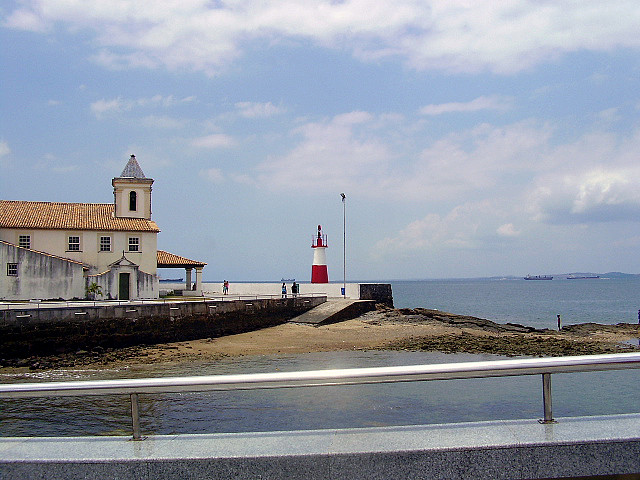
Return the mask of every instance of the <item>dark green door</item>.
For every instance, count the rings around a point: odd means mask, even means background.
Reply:
[[[129,291],[130,273],[119,273],[119,300],[129,300]]]

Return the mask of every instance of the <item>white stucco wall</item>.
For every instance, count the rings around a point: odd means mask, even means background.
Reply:
[[[69,299],[85,297],[85,280],[82,265],[3,243],[0,244],[0,298],[8,300],[43,299]],[[16,276],[8,275],[7,264],[17,264],[18,271]]]
[[[229,295],[281,295],[281,290],[282,282],[266,283],[236,283],[230,282],[229,289]],[[342,297],[341,290],[344,284],[340,283],[319,284],[304,283],[298,284],[300,288],[299,294],[310,294],[312,293],[325,294],[329,297]],[[222,295],[222,282],[216,283],[206,283],[202,283],[204,296],[213,296]],[[346,297],[354,299],[358,299],[360,294],[359,289],[360,284],[354,283],[346,283]],[[160,289],[167,289],[168,285],[178,289],[184,288],[183,284],[172,284],[160,283]],[[291,294],[291,282],[285,282],[288,294]]]
[[[151,219],[152,212],[151,205],[151,196],[153,180],[146,178],[117,177],[112,180],[112,184],[114,188],[114,202],[116,215],[120,217],[141,218]],[[133,211],[129,209],[130,203],[130,192],[136,192],[137,209]]]
[[[109,265],[121,258],[123,250],[127,258],[139,266],[142,271],[149,274],[155,275],[157,271],[157,232],[123,232],[99,231],[48,230],[0,229],[0,239],[17,245],[19,235],[31,235],[31,249],[40,251],[81,262],[91,267],[90,274],[102,273],[107,270]],[[81,251],[68,251],[68,239],[70,235],[80,236],[80,245]],[[111,252],[100,252],[100,236],[111,236]],[[128,252],[129,240],[131,236],[140,238],[140,252]]]
[[[142,272],[135,266],[125,266],[123,267],[117,267],[104,273],[96,275],[91,275],[87,277],[88,284],[94,282],[101,287],[102,295],[95,298],[99,299],[120,299],[119,294],[119,273],[130,273],[129,294],[129,299],[154,299],[159,297],[157,276]]]

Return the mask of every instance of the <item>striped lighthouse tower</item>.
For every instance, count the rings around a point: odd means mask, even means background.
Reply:
[[[328,276],[328,272],[326,262],[326,254],[327,242],[326,235],[322,234],[321,225],[318,225],[317,235],[312,240],[312,247],[314,250],[314,255],[312,269],[311,283],[329,283]]]

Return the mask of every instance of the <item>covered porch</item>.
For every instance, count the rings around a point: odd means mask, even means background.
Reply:
[[[202,271],[206,263],[190,259],[168,252],[161,250],[157,250],[157,268],[185,268],[185,290],[183,295],[202,296]],[[195,268],[195,280],[192,279],[192,273]]]

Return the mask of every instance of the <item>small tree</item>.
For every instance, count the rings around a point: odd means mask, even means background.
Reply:
[[[101,286],[96,283],[97,282],[93,282],[87,286],[86,289],[86,294],[88,299],[95,300],[97,294],[98,295],[102,296],[103,295]]]

